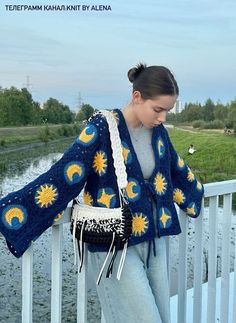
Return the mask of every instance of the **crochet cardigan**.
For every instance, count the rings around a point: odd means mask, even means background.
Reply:
[[[53,225],[54,220],[61,217],[69,202],[77,196],[84,187],[84,203],[91,205],[112,208],[118,208],[120,204],[111,148],[108,125],[104,116],[99,113],[90,118],[87,124],[73,144],[65,151],[61,159],[57,162],[47,171],[18,191],[9,194],[0,200],[0,231],[5,237],[8,247],[15,257],[20,257],[30,245],[34,241],[48,228]],[[203,186],[180,156],[176,152],[169,138],[167,130],[162,124],[153,128],[152,143],[155,159],[155,167],[149,181],[145,183],[138,159],[134,150],[126,123],[122,113],[118,108],[111,111],[117,122],[122,145],[122,151],[128,177],[126,192],[132,214],[132,234],[128,245],[137,244],[154,238],[156,230],[159,237],[169,235],[178,235],[181,230],[174,202],[191,217],[195,218],[199,215],[204,191]],[[156,203],[157,227],[155,231],[150,193]]]

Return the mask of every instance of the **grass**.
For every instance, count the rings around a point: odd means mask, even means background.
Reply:
[[[187,163],[190,166],[194,173],[204,184],[212,182],[236,179],[236,136],[226,136],[221,133],[206,131],[186,131],[174,128],[172,129],[168,129],[169,134],[176,150],[179,154]],[[196,151],[193,155],[188,155],[188,148],[190,144],[193,144]],[[233,193],[233,210],[236,210],[236,193]]]
[[[43,138],[41,137],[45,136],[45,130],[46,129],[45,125],[40,125],[42,126],[36,126],[14,127],[8,127],[0,128],[0,147],[7,147],[12,146],[16,144],[22,143],[26,143],[38,141],[45,141],[41,139]],[[48,125],[48,127],[50,134],[48,140],[55,139],[60,137],[63,136],[64,128],[71,128],[78,127],[79,130],[82,125],[80,124],[75,125],[71,124],[65,125],[57,124],[59,125]],[[76,131],[76,129],[74,129],[74,134]]]
[[[187,163],[204,183],[226,180],[231,179],[236,179],[236,140],[235,136],[226,136],[221,133],[211,133],[203,131],[193,132],[195,133],[189,132],[173,128],[175,129],[168,129],[172,141],[176,149],[181,157],[184,158]],[[193,144],[196,151],[193,155],[188,155],[188,148],[190,144]]]

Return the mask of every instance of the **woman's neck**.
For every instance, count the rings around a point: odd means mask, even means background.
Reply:
[[[131,104],[129,104],[121,109],[122,112],[126,122],[129,127],[133,128],[137,128],[141,126],[142,124],[140,120],[138,118],[134,110],[134,106]]]

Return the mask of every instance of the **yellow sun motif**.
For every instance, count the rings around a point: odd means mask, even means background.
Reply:
[[[161,209],[161,214],[160,221],[161,221],[164,228],[166,228],[166,223],[167,223],[170,218],[171,220],[171,216],[167,214],[167,209],[163,207]]]
[[[59,213],[57,215],[54,219],[54,223],[55,222],[59,221],[62,217],[65,211],[64,210]]]
[[[188,166],[188,176],[187,177],[190,182],[194,181],[195,179],[195,177],[190,168]]]
[[[53,204],[57,199],[58,195],[58,193],[57,189],[54,185],[50,184],[43,184],[45,185],[41,185],[39,189],[36,192],[35,200],[37,205],[42,208],[46,208]]]
[[[141,213],[135,213],[132,220],[132,231],[133,235],[138,236],[140,236],[146,233],[148,226],[149,222],[146,216],[145,216]]]
[[[106,189],[102,189],[102,193],[100,198],[97,201],[102,204],[106,206],[108,208],[109,208],[111,203],[111,199],[116,195],[114,194],[107,194],[105,190]]]
[[[167,183],[165,178],[162,174],[158,172],[156,176],[155,175],[154,184],[155,188],[158,194],[161,195],[165,194],[165,193],[167,189]]]
[[[181,189],[176,188],[173,193],[173,197],[174,201],[178,204],[181,204],[185,202],[185,198],[184,194]]]
[[[101,151],[97,151],[94,157],[93,163],[93,167],[96,173],[97,172],[100,176],[106,173],[107,163],[107,157],[105,153],[106,152]]]
[[[84,203],[88,205],[92,205],[93,204],[93,200],[92,197],[89,192],[84,191],[83,195]]]
[[[178,167],[182,169],[185,165],[184,161],[179,155],[178,157]]]

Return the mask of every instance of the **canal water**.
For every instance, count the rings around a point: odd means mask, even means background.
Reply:
[[[8,250],[4,238],[0,233],[0,323],[21,323],[21,308],[22,304],[21,287],[21,259],[16,259]],[[34,251],[33,268],[33,323],[39,323],[50,322],[50,308],[51,300],[50,296],[51,280],[51,228],[50,228],[34,242],[33,247]],[[76,322],[76,295],[77,291],[76,268],[74,264],[72,239],[68,225],[63,226],[63,256],[62,260],[63,264],[62,291],[63,295],[62,302],[62,322]],[[33,159],[27,162],[27,168],[20,163],[16,165],[15,169],[13,168],[1,179],[0,186],[0,197],[4,196],[10,192],[18,190],[41,174],[48,170],[61,156],[61,154],[55,153],[47,156]],[[99,322],[100,318],[100,310],[99,303],[95,290],[90,289],[88,293],[88,322],[95,323]]]
[[[51,228],[50,228],[36,240],[33,245],[34,251],[33,270],[33,322],[37,323],[50,322],[50,308],[51,300],[50,296],[51,276]],[[0,234],[0,322],[9,323],[21,323],[21,260],[14,257],[8,250],[4,238]],[[73,250],[72,239],[69,228],[69,224],[63,226],[63,257],[62,310],[62,322],[76,322],[76,295],[77,284],[76,275],[77,269],[73,264]],[[62,154],[54,153],[43,157],[31,159],[24,163],[19,163],[0,178],[0,197],[4,196],[8,193],[19,189],[50,168],[52,164],[59,160]],[[193,252],[195,243],[194,238],[194,220],[190,219],[189,226],[189,240],[187,258],[187,266],[188,276],[187,285],[190,289],[193,284]],[[170,240],[170,257],[171,261],[170,266],[172,279],[170,283],[172,291],[176,289],[178,258],[177,246],[178,242],[178,236],[172,236]],[[100,318],[100,307],[97,295],[94,289],[89,289],[88,296],[88,322],[95,323],[99,322]],[[218,242],[217,256],[217,277],[220,273],[221,269],[221,252],[222,232],[221,227],[222,211],[220,208],[219,213]],[[231,233],[230,260],[231,271],[233,269],[234,257],[236,222],[236,215],[233,220]],[[208,208],[206,207],[204,211],[204,239],[203,244],[206,256],[209,237],[207,228],[208,224]],[[207,260],[204,260],[203,269],[203,279],[204,281],[207,268]]]

